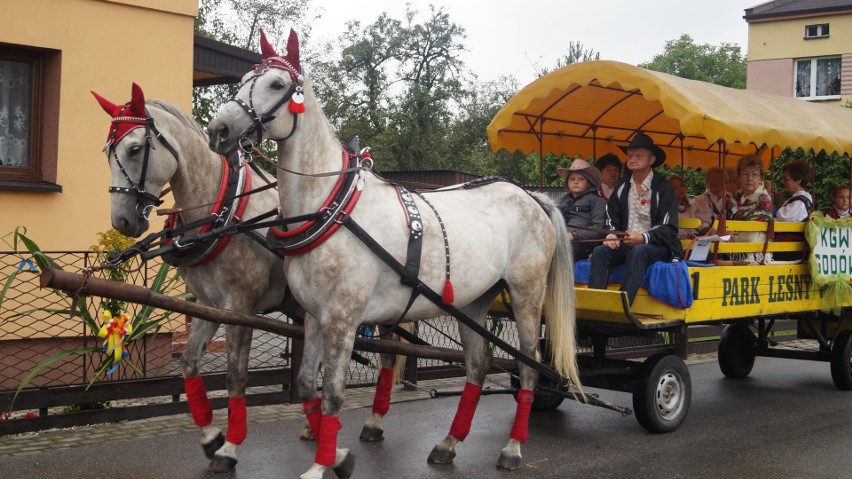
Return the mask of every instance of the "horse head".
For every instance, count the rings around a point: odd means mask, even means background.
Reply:
[[[159,194],[178,168],[177,152],[157,130],[153,118],[148,111],[142,89],[135,82],[132,87],[132,97],[130,102],[117,105],[92,91],[100,106],[113,118],[104,148],[111,171],[111,214],[112,226],[121,233],[130,237],[138,237],[148,229],[149,223],[147,217],[151,210],[160,203]]]
[[[280,141],[288,138],[295,132],[298,116],[305,111],[304,79],[300,62],[298,38],[295,31],[291,29],[285,56],[279,55],[268,41],[261,30],[261,41],[262,61],[242,78],[240,87],[234,97],[221,108],[216,118],[208,124],[209,145],[212,150],[225,154],[239,146],[245,149],[266,139]]]

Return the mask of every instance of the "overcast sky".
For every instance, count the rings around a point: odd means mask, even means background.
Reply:
[[[635,65],[652,59],[655,54],[662,53],[666,41],[677,39],[683,33],[690,34],[696,42],[717,45],[723,42],[738,44],[747,54],[747,24],[743,18],[744,10],[762,2],[755,0],[604,0],[409,0],[412,7],[421,12],[415,21],[422,23],[428,19],[430,4],[444,8],[451,20],[465,29],[467,37],[465,43],[470,51],[464,59],[469,68],[483,81],[496,79],[500,75],[514,75],[523,86],[535,79],[536,65],[552,68],[558,59],[566,53],[569,41],[579,41],[587,48],[599,52],[602,59],[615,60]],[[387,12],[392,18],[403,19],[406,2],[402,0],[314,0],[313,5],[324,9],[323,18],[313,26],[313,37],[336,39],[348,19],[359,19],[364,26],[374,21],[381,12]]]

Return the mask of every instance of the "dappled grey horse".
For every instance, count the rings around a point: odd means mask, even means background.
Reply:
[[[263,179],[244,165],[231,168],[222,156],[209,150],[207,136],[191,117],[175,106],[162,100],[145,101],[141,88],[134,83],[130,103],[116,105],[96,94],[97,101],[113,119],[105,148],[112,173],[111,204],[113,227],[126,236],[138,237],[149,228],[147,215],[159,201],[158,197],[166,184],[170,184],[176,208],[187,208],[173,217],[174,226],[199,224],[191,233],[202,233],[225,226],[233,221],[255,217],[278,207],[278,194],[274,188],[235,199],[234,195],[265,184]],[[200,303],[217,308],[255,314],[279,309],[285,294],[283,261],[256,241],[242,235],[191,244],[187,234],[174,241],[185,241],[187,245],[168,257],[166,261],[179,265],[179,271],[188,288]],[[187,400],[196,425],[200,427],[202,447],[210,460],[210,468],[216,472],[232,471],[237,463],[237,447],[247,436],[245,393],[252,328],[226,325],[227,362],[227,386],[229,405],[227,435],[212,424],[212,408],[200,376],[199,362],[206,347],[218,329],[219,324],[194,318],[181,363]]]
[[[323,342],[324,384],[320,409],[316,402],[306,403],[306,413],[318,443],[314,464],[300,477],[318,479],[331,466],[340,477],[349,477],[355,462],[348,450],[336,448],[340,424],[338,414],[344,397],[347,366],[359,324],[394,324],[442,315],[441,306],[411,292],[413,286],[442,292],[441,300],[460,309],[483,325],[489,305],[502,287],[509,289],[521,352],[540,361],[539,342],[542,311],[545,317],[555,369],[579,386],[575,355],[575,320],[571,250],[561,214],[548,198],[530,194],[508,182],[493,182],[474,188],[456,188],[418,195],[405,192],[371,174],[362,157],[343,150],[312,91],[311,84],[301,69],[297,36],[291,30],[286,55],[279,55],[261,35],[262,63],[246,74],[236,95],[208,126],[211,148],[224,154],[267,138],[278,142],[280,212],[284,218],[304,217],[285,231],[272,230],[268,236],[290,255],[285,261],[285,272],[295,298],[317,320]],[[467,327],[459,325],[464,349],[467,379],[449,434],[435,446],[428,461],[443,464],[454,460],[456,445],[467,436],[489,364],[487,341]],[[521,466],[520,444],[526,441],[528,417],[537,378],[536,369],[520,363],[520,388],[515,419],[508,443],[501,451],[497,466],[512,470]],[[355,235],[359,227],[401,264],[406,264],[411,236],[421,243],[416,285],[407,284]]]

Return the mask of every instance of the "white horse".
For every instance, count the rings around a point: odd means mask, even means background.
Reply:
[[[162,100],[145,101],[141,88],[134,84],[130,103],[116,105],[93,92],[101,106],[112,118],[106,148],[114,186],[110,187],[113,227],[126,236],[137,237],[148,229],[147,214],[158,201],[158,197],[168,181],[172,189],[176,207],[190,208],[178,214],[177,223],[185,225],[220,214],[222,223],[202,225],[201,230],[218,227],[231,220],[226,212],[232,211],[241,219],[253,218],[277,207],[278,195],[274,188],[237,199],[221,198],[230,190],[239,193],[265,184],[263,179],[242,165],[235,169],[225,165],[222,157],[207,148],[207,136],[191,117],[175,106]],[[239,235],[214,244],[206,243],[184,249],[182,254],[172,255],[171,262],[180,263],[179,272],[200,303],[217,308],[252,314],[277,310],[282,303],[285,293],[283,260],[247,236]],[[226,325],[227,361],[227,386],[229,405],[227,436],[212,424],[212,409],[199,373],[199,360],[220,324],[195,318],[192,323],[189,339],[181,359],[185,389],[192,416],[201,433],[200,441],[210,462],[210,469],[217,472],[233,471],[237,461],[237,447],[247,436],[245,393],[252,328]],[[194,209],[195,205],[214,205]]]
[[[285,260],[285,272],[296,300],[318,320],[324,345],[324,385],[320,412],[307,416],[319,443],[314,463],[301,477],[320,478],[327,467],[333,467],[340,478],[350,475],[355,461],[347,449],[337,449],[338,415],[344,397],[346,369],[358,324],[390,324],[439,316],[443,308],[419,296],[409,306],[412,290],[348,229],[337,230],[342,223],[357,223],[396,259],[405,265],[410,236],[423,235],[419,279],[433,291],[443,291],[443,298],[483,325],[489,305],[502,286],[510,292],[521,352],[539,360],[538,342],[543,308],[556,370],[579,385],[575,356],[574,303],[571,252],[561,214],[550,200],[532,195],[509,183],[497,182],[476,188],[429,193],[411,198],[421,216],[407,217],[400,205],[407,195],[368,173],[358,161],[344,152],[300,68],[297,37],[291,30],[286,56],[280,56],[261,35],[263,62],[245,76],[237,94],[208,126],[212,150],[229,153],[242,141],[265,138],[278,141],[280,208],[284,217],[318,213],[302,224],[275,235],[292,255]],[[430,463],[449,463],[454,459],[456,445],[467,436],[489,364],[486,341],[467,327],[459,327],[466,360],[467,381],[449,434],[436,445],[429,457]],[[516,415],[508,443],[501,452],[497,468],[517,469],[521,462],[520,444],[527,439],[528,416],[537,379],[536,369],[520,363],[520,387]],[[381,414],[376,413],[370,421],[379,422]]]

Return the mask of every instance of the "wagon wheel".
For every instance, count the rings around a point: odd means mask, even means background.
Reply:
[[[721,335],[718,350],[718,361],[720,369],[725,376],[732,378],[742,378],[749,375],[754,365],[755,355],[756,338],[750,328],[744,324],[732,324],[726,326]]]
[[[831,354],[831,362],[830,360],[832,378],[837,388],[843,390],[852,390],[852,357],[849,356],[852,354],[852,331],[846,330],[837,335],[832,345]]]
[[[643,428],[652,433],[664,433],[673,431],[682,423],[686,416],[691,402],[691,378],[687,367],[680,358],[671,354],[661,353],[647,358],[640,366],[633,393],[633,404],[637,420]]]
[[[559,389],[559,385],[553,381],[540,376],[538,382],[538,386],[534,392],[534,401],[531,406],[531,411],[535,412],[552,410],[558,408],[564,400],[564,396],[555,392],[549,392]],[[520,386],[519,378],[513,374],[510,379],[512,387],[515,391],[513,394],[517,400],[517,391]]]
[[[530,410],[535,412],[552,410],[558,408],[564,400],[564,396],[554,391],[561,389],[558,383],[539,375],[538,386],[534,392],[534,401]],[[539,342],[539,346],[542,357],[543,364],[551,364],[551,356],[549,348],[549,341],[545,338],[541,338]],[[513,394],[517,400],[517,391],[520,387],[520,382],[518,376],[512,375],[510,379],[511,385],[515,391]]]

